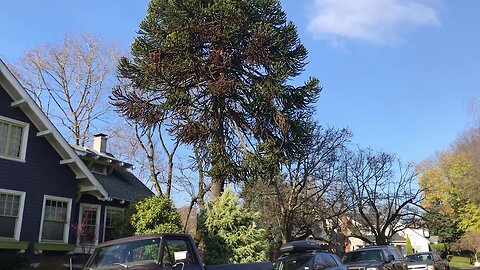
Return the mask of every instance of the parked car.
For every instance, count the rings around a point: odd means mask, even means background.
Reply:
[[[447,260],[441,258],[439,254],[435,252],[422,252],[418,253],[410,254],[406,256],[407,260],[408,269],[411,270],[449,270],[449,266]]]
[[[197,249],[191,236],[187,234],[181,234],[167,233],[165,234],[154,234],[129,237],[111,241],[105,242],[97,246],[92,254],[87,261],[83,269],[86,270],[117,270],[121,269],[144,270],[241,270],[271,270],[273,267],[272,263],[256,263],[227,265],[209,266],[204,265]]]
[[[323,246],[311,241],[304,240],[306,241],[295,241],[284,244],[279,250],[283,253],[274,263],[275,270],[303,270],[307,269],[320,270],[347,270],[347,269],[336,255],[324,250]]]
[[[399,251],[398,249],[393,246],[372,246],[363,248],[346,253],[343,262],[348,268],[350,270],[407,270],[406,260]]]

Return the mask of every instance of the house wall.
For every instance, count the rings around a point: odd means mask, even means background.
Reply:
[[[363,247],[367,245],[364,241],[358,238],[353,237],[349,237],[348,239],[350,243],[350,247],[348,248],[351,250],[346,250],[346,252],[355,250]]]
[[[36,136],[38,130],[23,112],[20,108],[14,108],[10,106],[13,101],[0,85],[0,115],[30,124],[29,129],[25,163],[0,158],[0,188],[22,191],[26,192],[25,203],[20,240],[33,243],[38,241],[41,219],[43,196],[47,195],[72,198],[72,208],[75,203],[77,187],[75,176],[67,165],[60,165],[61,158],[55,150],[44,138]],[[69,243],[74,243],[74,235],[70,229]],[[74,211],[72,211],[71,219],[75,217]]]
[[[415,252],[425,252],[429,251],[429,247],[430,241],[423,234],[423,230],[421,229],[412,229],[408,228],[404,230],[405,238],[406,238],[407,234],[410,239],[413,248]]]

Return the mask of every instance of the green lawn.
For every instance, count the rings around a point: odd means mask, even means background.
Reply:
[[[455,256],[451,256],[449,264],[450,268],[455,269],[474,269],[475,267],[471,264],[470,263],[470,258],[466,257]]]

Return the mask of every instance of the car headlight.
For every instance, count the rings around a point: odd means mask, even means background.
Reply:
[[[427,270],[435,270],[435,269],[434,265],[427,265]]]
[[[382,268],[380,267],[367,267],[366,270],[382,270]],[[429,268],[428,270],[430,270]]]

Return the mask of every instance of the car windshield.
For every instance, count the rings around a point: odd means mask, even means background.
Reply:
[[[421,254],[413,254],[407,255],[407,257],[408,261],[413,262],[423,262],[432,261],[433,255],[429,253],[425,253]]]
[[[160,238],[154,239],[147,239],[116,244],[98,248],[94,252],[93,256],[86,265],[86,269],[115,269],[121,266],[127,268],[134,265],[140,265],[154,263],[158,262]]]
[[[346,263],[350,263],[368,261],[384,261],[381,250],[361,250],[363,251],[358,251],[347,253],[345,256],[344,262]]]
[[[302,270],[313,269],[313,265],[314,257],[310,255],[306,256],[292,257],[293,258],[288,257],[284,259],[278,261],[274,263],[275,270]]]

